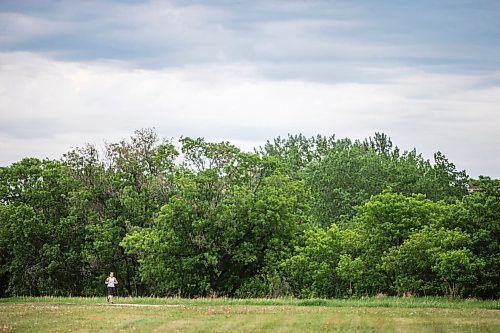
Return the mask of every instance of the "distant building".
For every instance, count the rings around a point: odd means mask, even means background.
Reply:
[[[472,193],[480,188],[480,186],[478,185],[473,184],[471,181],[469,181],[467,186],[468,188],[468,193]]]

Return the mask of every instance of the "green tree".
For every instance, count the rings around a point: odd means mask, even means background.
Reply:
[[[305,230],[301,244],[296,246],[293,256],[283,261],[282,266],[285,276],[292,289],[294,295],[300,297],[339,297],[351,295],[360,280],[363,273],[363,261],[357,257],[361,252],[361,241],[356,233],[352,230],[346,229],[342,230],[337,225],[333,225],[327,230],[317,227],[311,227]]]
[[[339,261],[336,270],[339,277],[345,281],[348,281],[349,286],[348,293],[349,296],[356,292],[357,286],[361,281],[363,274],[364,269],[364,265],[363,260],[359,257],[353,259],[351,255],[347,254],[342,254],[339,259]]]
[[[464,280],[457,279],[456,274],[463,274],[467,281],[473,282],[472,277],[477,275],[478,271],[469,267],[465,269],[458,267],[457,255],[466,255],[464,260],[473,259],[469,255],[470,251],[466,248],[471,245],[471,239],[469,235],[457,229],[453,230],[431,226],[426,226],[421,230],[412,234],[400,246],[395,246],[385,253],[382,259],[382,266],[393,280],[395,292],[399,295],[409,293],[416,295],[441,295],[446,293],[446,286],[450,286],[453,296],[457,296],[458,287],[463,287]],[[471,283],[468,287],[470,292]],[[452,274],[447,276],[446,272]],[[451,268],[455,265],[454,270]]]
[[[78,190],[70,193],[71,203],[71,218],[85,226],[85,246],[82,252],[86,265],[87,284],[85,294],[95,294],[102,290],[102,281],[111,269],[121,278],[120,291],[125,294],[140,295],[146,292],[137,275],[138,262],[135,256],[127,255],[119,244],[127,234],[152,224],[159,212],[161,206],[167,202],[174,189],[175,158],[179,155],[172,143],[159,137],[153,129],[142,129],[136,131],[130,138],[106,145],[104,158],[92,144],[72,150],[64,156],[64,160],[70,167],[71,175],[78,185]]]
[[[342,216],[352,217],[355,213],[354,207],[358,206],[373,195],[381,193],[385,188],[390,187],[394,192],[409,195],[420,193],[435,201],[446,199],[452,201],[459,199],[466,193],[467,177],[464,171],[457,171],[454,165],[446,159],[444,155],[439,152],[435,154],[434,164],[424,158],[414,150],[401,153],[398,147],[393,147],[391,140],[384,134],[376,133],[374,139],[370,138],[362,143],[358,141],[352,142],[348,139],[338,140],[331,146],[323,159],[309,163],[305,175],[306,184],[311,187],[314,200],[312,206],[313,219],[319,225],[326,228],[332,223],[342,224],[346,219]]]
[[[387,189],[381,194],[374,196],[357,208],[354,223],[356,229],[363,241],[363,252],[361,256],[366,265],[367,271],[364,281],[364,290],[369,293],[384,292],[390,291],[394,279],[380,268],[382,256],[393,247],[398,247],[413,234],[420,231],[423,227],[431,225],[448,225],[455,216],[455,205],[442,202],[434,202],[420,194],[409,196],[394,193]]]
[[[289,252],[304,220],[308,199],[303,183],[281,175],[277,164],[270,158],[260,158],[254,154],[241,153],[237,148],[226,143],[207,143],[201,139],[182,138],[184,163],[176,180],[176,192],[162,209],[155,224],[127,236],[122,243],[129,254],[139,255],[141,278],[155,294],[206,295],[212,293],[233,295],[250,280],[272,269],[273,265]]]
[[[440,253],[437,257],[435,265],[432,268],[436,273],[441,281],[445,282],[448,286],[449,294],[453,297],[462,296],[464,288],[472,289],[471,285],[477,282],[478,272],[483,268],[485,263],[482,259],[476,258],[472,252],[468,249],[458,249]]]
[[[68,174],[66,165],[56,161],[32,159],[24,159],[21,161],[0,169],[0,179],[1,187],[0,200],[2,204],[1,235],[2,233],[3,256],[2,275],[8,278],[7,287],[7,294],[27,294],[31,295],[50,294],[81,294],[83,264],[80,255],[84,240],[84,227],[68,216],[70,209],[68,193],[74,190],[75,186]]]
[[[312,162],[321,161],[336,144],[336,140],[334,135],[328,136],[316,135],[318,136],[308,138],[301,134],[295,135],[290,134],[285,138],[279,137],[272,141],[267,141],[265,145],[258,150],[259,154],[263,156],[268,156],[276,158],[281,161],[285,169],[287,175],[295,179],[304,179],[306,167]]]
[[[303,297],[344,297],[377,293],[466,296],[498,298],[500,294],[500,218],[500,182],[485,177],[470,181],[475,185],[473,193],[466,194],[467,176],[438,151],[431,162],[413,150],[401,152],[386,134],[378,133],[364,141],[338,140],[334,137],[293,135],[268,142],[253,153],[244,153],[229,142],[213,143],[200,138],[183,137],[177,143],[161,138],[154,129],[139,129],[129,138],[106,144],[103,154],[93,144],[73,149],[58,160],[27,158],[0,169],[0,295],[97,295],[103,292],[103,280],[111,269],[119,276],[121,295],[224,295],[242,297],[273,297],[283,295]]]
[[[496,298],[500,297],[500,216],[500,180],[493,180],[487,177],[481,177],[477,180],[473,181],[479,188],[471,194],[464,197],[464,212],[460,217],[456,219],[457,226],[471,235],[473,242],[471,249],[474,254],[483,260],[485,264],[478,277],[475,287],[474,293],[478,296],[488,298]]]

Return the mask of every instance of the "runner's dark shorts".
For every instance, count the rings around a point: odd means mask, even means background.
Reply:
[[[115,287],[107,287],[107,294],[110,295],[114,295],[115,291]]]

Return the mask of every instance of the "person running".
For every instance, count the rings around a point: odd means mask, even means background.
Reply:
[[[118,282],[113,272],[110,272],[109,276],[107,277],[105,281],[105,285],[107,286],[107,301],[113,303],[113,296],[115,292],[115,287],[118,283]]]

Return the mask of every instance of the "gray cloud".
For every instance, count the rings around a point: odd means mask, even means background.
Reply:
[[[453,1],[388,3],[384,1],[219,1],[143,1],[29,1],[0,2],[0,163],[6,164],[27,155],[58,157],[70,147],[87,141],[100,142],[127,136],[136,128],[155,126],[167,137],[184,135],[231,140],[248,147],[290,132],[301,132],[307,135],[336,133],[340,137],[364,138],[378,131],[386,131],[402,148],[411,149],[415,146],[429,157],[439,149],[472,175],[487,174],[499,177],[497,125],[500,121],[497,105],[500,101],[500,13],[497,3],[488,1],[471,4]]]
[[[250,61],[257,64],[272,61],[289,66],[288,75],[296,78],[315,77],[316,72],[307,73],[301,64],[316,62],[341,62],[355,69],[360,65],[413,65],[433,67],[454,63],[463,70],[467,68],[479,70],[486,63],[499,65],[500,46],[496,42],[500,33],[498,22],[500,15],[489,2],[468,6],[454,2],[452,7],[447,2],[414,4],[402,3],[396,5],[372,1],[352,3],[324,1],[293,2],[287,1],[251,1],[173,2],[158,1],[136,2],[53,2],[47,1],[38,6],[38,10],[26,11],[26,6],[0,5],[3,25],[0,31],[0,48],[7,50],[42,52],[58,59],[81,61],[110,59],[123,61],[134,67],[157,68],[203,63],[236,63]],[[354,72],[348,80],[363,79]]]

